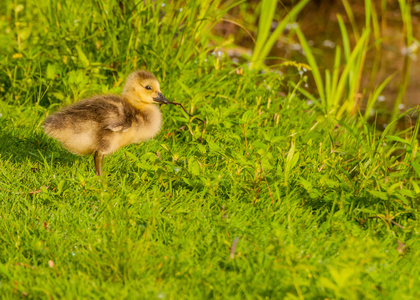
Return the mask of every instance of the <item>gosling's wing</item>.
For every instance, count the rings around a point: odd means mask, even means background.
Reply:
[[[116,96],[108,96],[105,100],[107,103],[109,111],[103,119],[102,122],[102,128],[116,132],[125,132],[129,130],[133,123],[135,116],[135,112],[133,108],[125,101],[121,98]]]
[[[104,128],[107,129],[108,129],[114,132],[127,132],[130,127],[128,126],[115,124],[111,124]]]
[[[76,131],[84,130],[88,124],[97,124],[98,129],[110,130],[116,132],[125,132],[131,127],[135,116],[135,110],[121,97],[114,95],[102,95],[82,100],[59,111],[46,119],[44,127],[56,128],[61,130],[65,128],[72,128]]]

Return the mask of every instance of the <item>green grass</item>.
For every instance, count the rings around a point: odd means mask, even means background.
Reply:
[[[117,2],[109,1],[105,9],[102,2],[75,4],[52,1],[39,7],[29,0],[17,14],[15,2],[7,1],[0,18],[1,51],[6,54],[0,69],[1,99],[0,114],[0,295],[4,298],[70,298],[195,299],[208,298],[261,299],[265,298],[312,299],[415,299],[420,297],[420,243],[418,125],[399,133],[379,132],[362,117],[337,120],[324,117],[324,111],[301,96],[276,73],[260,73],[232,63],[224,56],[214,55],[208,45],[212,39],[209,30],[233,3],[226,2],[220,10],[216,1],[208,5],[193,1],[178,4],[149,2],[124,16],[127,7],[120,8]],[[198,140],[202,125],[174,106],[163,106],[164,127],[156,138],[140,145],[131,145],[106,158],[103,177],[95,177],[92,157],[75,157],[42,133],[42,123],[47,115],[61,106],[98,92],[120,92],[126,75],[135,68],[148,68],[159,77],[164,96],[177,101],[207,122],[202,145]],[[17,38],[28,27],[32,28],[29,36]]]

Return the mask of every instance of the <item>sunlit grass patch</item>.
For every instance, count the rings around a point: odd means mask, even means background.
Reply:
[[[16,15],[24,21],[32,17],[44,26],[32,29],[26,45],[19,50],[15,37],[8,48],[7,59],[1,72],[0,165],[0,293],[7,298],[29,297],[38,298],[285,298],[393,298],[401,296],[419,297],[419,214],[418,210],[420,166],[418,158],[418,125],[401,133],[379,132],[362,118],[326,118],[324,109],[309,101],[277,73],[252,71],[245,65],[235,64],[209,49],[207,31],[223,14],[216,9],[217,2],[209,2],[210,8],[192,0],[183,6],[172,2],[152,2],[133,8],[134,1],[121,8],[118,2],[61,3],[54,1],[38,6],[30,2]],[[139,145],[131,145],[106,158],[103,177],[95,177],[92,157],[75,157],[43,134],[42,125],[45,116],[63,105],[95,93],[120,91],[126,74],[136,67],[149,69],[160,77],[162,91],[168,99],[183,103],[186,109],[207,122],[201,143],[201,124],[174,106],[161,106],[165,123],[158,137]],[[16,7],[9,2],[5,13],[15,19]],[[15,33],[21,30],[1,20]],[[200,22],[207,22],[203,28],[194,26]],[[46,47],[36,46],[36,37]],[[75,20],[79,20],[77,31],[73,28]],[[17,51],[23,56],[13,58]],[[99,50],[94,41],[100,41]]]

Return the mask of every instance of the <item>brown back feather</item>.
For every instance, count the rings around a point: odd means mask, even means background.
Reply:
[[[64,128],[70,125],[77,125],[78,122],[92,121],[98,123],[100,129],[105,129],[110,126],[122,126],[125,128],[130,127],[136,115],[137,111],[122,98],[115,95],[101,95],[86,99],[80,101],[62,109],[49,117],[45,120],[44,127],[52,130],[57,129]],[[70,121],[73,124],[69,124]]]

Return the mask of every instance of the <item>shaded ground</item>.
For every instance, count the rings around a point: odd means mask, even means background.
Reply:
[[[420,61],[417,54],[417,49],[415,45],[410,49],[406,49],[404,44],[403,25],[398,1],[388,1],[385,14],[381,14],[381,1],[374,1],[378,14],[378,18],[380,23],[382,40],[379,61],[379,70],[376,76],[375,83],[379,84],[388,76],[395,73],[394,77],[384,91],[382,100],[384,100],[388,109],[392,108],[394,101],[397,96],[401,81],[402,74],[401,73],[406,53],[410,54],[410,50],[414,50],[410,56],[410,81],[404,101],[405,108],[409,108],[420,104],[420,75],[417,71],[420,67]],[[331,66],[334,52],[333,44],[341,44],[341,36],[336,15],[339,14],[343,17],[349,31],[351,30],[351,25],[341,1],[320,1],[319,6],[312,2],[302,14],[301,25],[308,39],[313,41],[315,47],[319,49],[325,66]],[[363,0],[349,1],[360,31],[365,21],[365,8]],[[419,14],[420,6],[413,6],[412,12],[413,34],[416,39],[420,38],[419,24],[420,22]],[[374,60],[378,54],[373,50],[368,53],[366,64],[365,74],[369,74]],[[364,78],[364,85],[366,88],[369,78]],[[373,43],[373,35],[371,41]]]
[[[414,43],[408,50],[404,45],[403,26],[400,9],[398,1],[388,1],[383,12],[380,0],[372,1],[376,7],[382,38],[380,51],[374,49],[374,39],[373,34],[370,40],[373,49],[368,52],[362,82],[362,89],[368,90],[372,87],[377,86],[393,73],[394,76],[378,100],[377,111],[386,116],[392,108],[401,85],[403,64],[405,57],[409,54],[409,66],[410,82],[400,110],[403,111],[420,104],[420,76],[417,71],[420,67],[420,61],[417,54],[417,47]],[[301,13],[298,22],[308,40],[314,48],[314,52],[322,70],[328,68],[332,69],[336,44],[342,44],[341,35],[337,18],[337,14],[341,15],[345,23],[350,37],[352,38],[352,26],[341,0],[329,1],[311,1]],[[287,32],[278,42],[271,53],[271,57],[278,57],[278,59],[267,60],[267,63],[273,65],[281,64],[286,59],[301,62],[306,62],[297,39],[294,35],[287,36]],[[225,37],[235,36],[235,43],[241,46],[233,52],[233,55],[240,55],[249,51],[253,48],[253,42],[249,35],[243,29],[236,25],[228,22],[224,22],[215,28],[217,32]],[[234,10],[229,18],[237,21],[255,35],[257,29],[258,20],[250,18],[251,12],[248,7],[249,15],[244,15],[244,11]],[[360,33],[365,23],[365,9],[364,0],[349,1]],[[420,21],[420,4],[415,4],[412,9],[413,34],[416,39],[420,39],[419,25]],[[284,7],[291,7],[295,1],[283,1]],[[313,88],[310,92],[315,92],[315,84],[309,84],[309,89]],[[371,70],[376,61],[378,67],[376,71]],[[240,14],[243,19],[238,20],[236,14]],[[297,70],[286,70],[293,72],[297,73]],[[363,99],[360,107],[363,109]],[[274,29],[277,24],[272,24]]]

